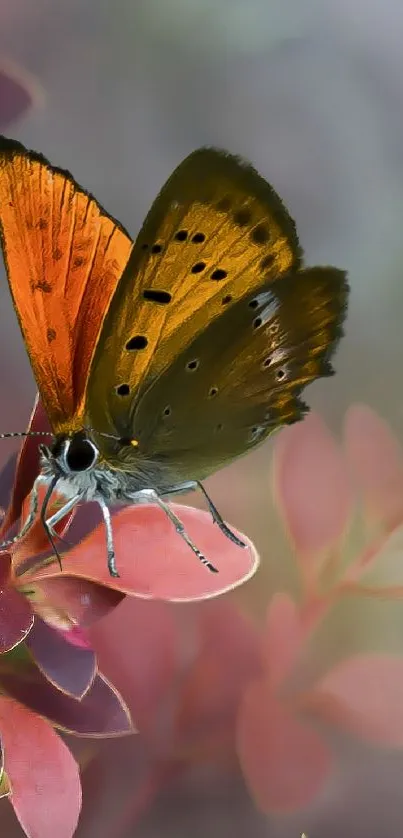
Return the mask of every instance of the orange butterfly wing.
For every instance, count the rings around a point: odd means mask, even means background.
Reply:
[[[28,151],[18,143],[0,136],[0,225],[3,251],[12,297],[42,400],[54,432],[72,432],[82,424],[82,405],[91,361],[101,327],[112,296],[132,249],[132,241],[124,229],[104,211],[92,196],[79,187],[68,172],[52,167],[43,156]]]

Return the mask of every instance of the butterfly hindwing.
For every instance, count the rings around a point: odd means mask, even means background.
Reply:
[[[105,213],[93,197],[80,188],[69,173],[53,167],[40,155],[26,150],[19,143],[0,137],[0,226],[5,263],[12,296],[42,400],[55,432],[75,430],[80,423],[80,407],[86,386],[90,363],[100,328],[114,290],[130,254],[132,242],[122,227]]]
[[[91,369],[87,403],[88,424],[105,432],[114,433],[131,426],[141,393],[165,370],[169,369],[183,348],[206,330],[212,322],[220,319],[226,306],[231,306],[243,297],[299,268],[301,255],[293,222],[276,193],[255,170],[235,157],[213,149],[200,149],[189,156],[174,172],[155,201],[139,235],[126,270],[111,303]]]
[[[254,294],[248,294],[214,320],[184,348],[166,371],[141,393],[131,428],[118,427],[123,436],[130,432],[139,443],[136,451],[127,447],[120,451],[121,465],[138,467],[142,460],[157,464],[170,475],[172,483],[203,477],[252,448],[277,428],[301,419],[306,409],[300,397],[304,387],[315,379],[333,373],[329,361],[341,333],[348,293],[345,273],[333,268],[310,268],[266,284]],[[112,445],[108,456],[115,458]]]

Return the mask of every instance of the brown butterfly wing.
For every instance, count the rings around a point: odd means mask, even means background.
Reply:
[[[107,215],[93,197],[79,187],[68,172],[52,167],[43,156],[28,151],[19,143],[0,137],[0,222],[2,243],[10,289],[42,400],[54,431],[73,431],[82,423],[80,412],[91,360],[98,335],[113,292],[130,254],[133,242],[120,225]]]
[[[310,268],[267,285],[254,294],[248,294],[233,306],[229,307],[182,351],[164,374],[140,397],[133,423],[133,434],[139,442],[138,456],[166,466],[175,482],[205,476],[227,462],[248,451],[278,427],[299,420],[307,409],[299,396],[305,386],[315,379],[333,373],[329,360],[341,334],[348,293],[345,274],[333,268]]]
[[[211,149],[200,149],[189,156],[174,172],[155,201],[137,240],[125,273],[117,288],[105,320],[91,370],[87,398],[87,417],[90,425],[105,432],[116,433],[118,429],[132,427],[137,405],[145,388],[173,363],[180,352],[217,319],[221,321],[224,298],[231,307],[238,300],[300,267],[300,251],[294,225],[280,199],[271,187],[251,166],[224,152]]]

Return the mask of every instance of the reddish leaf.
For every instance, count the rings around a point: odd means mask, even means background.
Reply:
[[[96,659],[95,654],[90,648],[81,648],[68,642],[61,634],[36,617],[35,624],[26,641],[27,645],[35,659],[36,663],[47,679],[59,689],[76,698],[81,698],[89,689],[94,679],[96,672]]]
[[[320,682],[306,699],[306,703],[322,715],[325,719],[346,729],[358,736],[380,745],[401,748],[403,744],[403,659],[392,655],[370,654],[351,658],[335,666]]]
[[[303,639],[303,632],[297,608],[295,604],[287,594],[277,593],[272,599],[268,609],[267,620],[267,626],[264,638],[265,657],[269,679],[273,688],[278,688],[291,670],[299,653]]]
[[[98,584],[79,578],[74,578],[61,575],[56,578],[43,580],[40,582],[34,581],[34,601],[39,610],[47,605],[67,618],[69,623],[74,623],[83,627],[87,627],[108,614],[120,604],[125,597],[122,593]]]
[[[305,563],[319,556],[325,551],[337,545],[344,533],[352,507],[352,496],[347,472],[342,455],[332,436],[320,418],[314,414],[310,414],[305,420],[283,430],[275,443],[274,476],[274,487],[278,503],[287,529],[294,543],[297,553]]]
[[[10,696],[36,713],[45,717],[58,726],[76,735],[99,736],[115,736],[133,732],[133,728],[128,710],[122,699],[110,684],[100,675],[96,676],[89,690],[80,701],[56,689],[44,676],[31,660],[24,661],[9,659],[2,663],[1,678],[2,689]]]
[[[0,509],[6,510],[9,505],[14,483],[14,478],[16,469],[17,453],[13,453],[9,458],[0,473]]]
[[[242,769],[248,786],[259,808],[266,812],[293,810],[303,807],[312,802],[322,789],[328,777],[331,767],[331,757],[328,747],[315,730],[295,716],[273,696],[269,684],[262,680],[254,683],[246,692],[239,712],[237,733],[238,753]]]
[[[199,752],[206,749],[206,743],[209,739],[216,752],[229,745],[233,748],[235,718],[241,697],[248,684],[261,673],[261,648],[259,635],[252,623],[235,609],[231,604],[221,601],[203,605],[201,616],[201,649],[182,685],[179,708],[176,721],[177,748]]]
[[[230,590],[248,580],[258,568],[258,557],[255,549],[245,536],[239,534],[247,544],[246,548],[238,547],[226,537],[213,522],[209,513],[188,507],[172,504],[172,508],[180,518],[197,546],[218,567],[218,573],[212,573],[204,567],[177,532],[162,510],[155,506],[136,506],[123,510],[113,517],[113,526],[117,565],[120,575],[120,579],[112,579],[108,572],[106,558],[105,532],[103,524],[63,558],[64,573],[73,576],[82,577],[134,596],[175,601],[195,600],[209,598]],[[55,577],[60,573],[55,564],[35,571],[35,579]]]
[[[172,610],[166,603],[127,598],[110,616],[93,627],[90,631],[90,637],[96,651],[100,668],[125,697],[142,735],[153,733],[159,719],[159,711],[165,712],[167,697],[177,671],[177,648],[178,640]],[[161,732],[159,732],[159,747],[161,744]]]
[[[0,696],[0,731],[4,746],[6,770],[12,789],[11,802],[23,829],[29,838],[71,838],[75,831],[81,806],[81,791],[78,767],[67,747],[47,722],[10,699]]]
[[[10,577],[11,561],[9,554],[5,553],[0,553],[0,654],[9,651],[23,641],[32,628],[34,619],[32,609],[30,603],[13,585]]]
[[[23,502],[31,490],[35,478],[39,472],[39,447],[40,438],[36,437],[26,437],[23,441],[17,461],[16,473],[11,501],[4,521],[1,528],[1,533],[4,534],[13,526],[20,516]],[[37,396],[28,426],[28,431],[41,432],[47,432],[51,430],[48,420],[43,407]]]
[[[385,421],[366,405],[357,404],[352,406],[346,414],[344,435],[346,449],[353,468],[355,477],[363,495],[367,513],[389,529],[391,529],[403,520],[403,449]]]
[[[365,561],[352,567],[343,587],[345,589],[351,589],[357,593],[377,597],[403,599],[403,527],[398,527],[373,550],[365,557]]]

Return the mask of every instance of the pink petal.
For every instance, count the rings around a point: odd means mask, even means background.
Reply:
[[[299,653],[304,637],[298,610],[294,602],[287,594],[278,593],[273,596],[268,609],[267,620],[267,625],[264,637],[264,651],[269,680],[273,688],[277,688],[289,674]]]
[[[5,765],[12,789],[10,800],[23,829],[29,838],[71,838],[75,832],[81,807],[81,791],[78,767],[69,750],[60,738],[46,721],[8,698],[0,697],[0,732],[5,752]]]
[[[403,450],[387,423],[370,408],[365,405],[356,404],[350,408],[346,416],[344,433],[346,450],[354,472],[355,478],[362,493],[368,514],[390,529],[403,520]]]
[[[267,682],[260,680],[250,686],[246,692],[239,712],[237,735],[238,754],[247,785],[259,808],[266,812],[293,810],[304,807],[314,800],[322,789],[329,775],[331,767],[331,755],[325,743],[314,729],[301,721],[275,698]]]
[[[14,586],[10,577],[11,558],[9,554],[2,552],[0,555],[0,654],[9,651],[23,641],[31,630],[34,622],[34,618],[31,606],[27,598],[20,593]]]
[[[340,726],[354,734],[379,745],[401,748],[403,744],[403,658],[391,655],[369,654],[351,658],[335,666],[320,682],[307,699],[308,705],[315,708],[325,719]]]
[[[275,442],[274,477],[274,487],[278,503],[287,529],[298,553],[304,561],[336,546],[344,534],[352,507],[352,495],[346,468],[340,451],[327,427],[317,415],[311,413],[303,421],[283,430]]]
[[[120,575],[119,579],[112,579],[107,570],[105,534],[102,524],[63,558],[63,570],[65,574],[98,582],[116,590],[139,597],[178,601],[206,599],[231,590],[251,578],[258,566],[258,556],[251,542],[243,534],[237,533],[246,543],[246,548],[237,547],[221,532],[208,513],[189,507],[173,504],[170,506],[180,518],[196,545],[217,568],[219,573],[212,573],[200,562],[177,532],[162,510],[153,505],[130,507],[116,514],[113,519],[113,527],[117,565]],[[58,568],[54,565],[35,571],[35,578],[40,579],[59,576]]]

